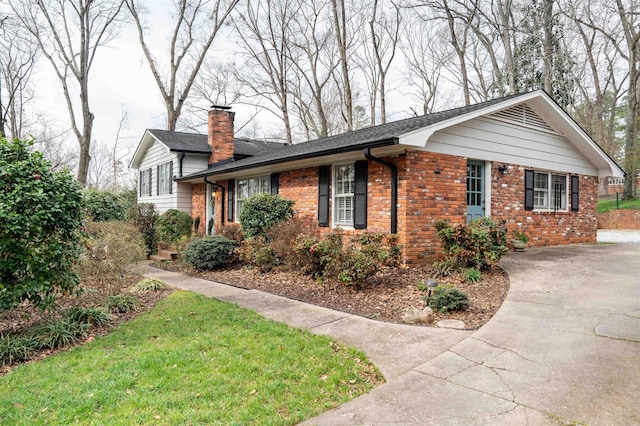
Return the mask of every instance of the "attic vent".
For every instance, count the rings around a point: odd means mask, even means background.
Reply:
[[[549,125],[526,104],[520,104],[493,114],[490,117],[497,119],[519,125],[523,125],[547,132],[555,132]]]

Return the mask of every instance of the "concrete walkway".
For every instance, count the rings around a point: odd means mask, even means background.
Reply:
[[[322,334],[330,334],[340,341],[363,350],[389,381],[370,393],[304,423],[323,425],[433,424],[442,425],[492,424],[503,425],[537,425],[574,423],[623,425],[640,423],[640,244],[600,244],[533,249],[505,257],[501,263],[511,278],[511,288],[505,303],[493,319],[478,331],[470,332],[386,324],[301,303],[251,290],[242,290],[157,270],[146,273],[178,287],[196,291],[258,311],[267,317]]]

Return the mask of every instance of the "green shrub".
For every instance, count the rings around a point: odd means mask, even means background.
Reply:
[[[201,270],[211,270],[218,269],[230,263],[234,258],[234,252],[237,244],[235,241],[216,235],[203,238],[195,241],[189,246],[185,250],[183,254],[184,260],[195,268]]]
[[[131,207],[129,214],[129,219],[138,229],[141,233],[143,237],[148,257],[153,254],[157,254],[157,236],[155,224],[158,218],[158,214],[155,209],[155,205],[151,203],[141,203]]]
[[[130,295],[122,294],[118,294],[107,297],[106,302],[106,306],[109,311],[119,313],[126,313],[134,310],[138,307],[140,303],[138,298],[134,296]]]
[[[181,237],[188,237],[191,235],[193,220],[189,214],[175,209],[169,209],[158,217],[156,224],[157,235],[160,241],[172,244],[176,243]]]
[[[89,220],[97,222],[110,221],[121,221],[126,219],[128,208],[127,201],[117,192],[109,190],[103,190],[95,188],[88,188],[83,190],[83,196],[84,214]]]
[[[138,282],[130,291],[143,293],[146,292],[155,292],[163,290],[167,287],[165,283],[159,280],[150,278],[145,278]]]
[[[385,233],[375,233],[365,232],[353,237],[345,243],[342,230],[338,230],[318,237],[312,236],[301,236],[296,239],[296,249],[299,254],[299,265],[302,271],[315,277],[326,278],[335,278],[347,285],[360,289],[364,287],[367,279],[382,269],[399,266],[401,255],[401,247],[398,243],[398,236]]]
[[[465,281],[471,283],[476,283],[480,281],[482,277],[482,275],[480,271],[476,269],[470,268],[466,269],[465,269],[463,273]]]
[[[67,346],[75,341],[79,337],[85,336],[90,326],[88,323],[75,322],[67,318],[62,318],[48,321],[36,327],[33,331],[33,335],[37,337],[38,349],[53,349]]]
[[[26,300],[41,308],[52,304],[57,294],[73,292],[78,288],[79,278],[74,267],[81,253],[82,195],[78,184],[67,170],[53,171],[50,164],[40,152],[30,152],[29,148],[32,143],[15,139],[11,141],[0,137],[0,310],[12,308]]]
[[[145,246],[142,236],[134,226],[129,223],[120,221],[111,222],[90,222],[86,224],[87,234],[87,245],[85,253],[81,260],[80,269],[82,275],[91,276],[100,280],[109,280],[114,275],[124,275],[127,265],[145,258],[146,252]]]
[[[38,348],[38,341],[34,336],[28,335],[20,336],[22,335],[0,335],[0,365],[4,366],[7,365],[28,360],[30,353],[34,351]]]
[[[425,297],[428,301],[430,307],[437,310],[442,313],[447,313],[451,311],[466,310],[470,304],[468,296],[463,292],[450,285],[446,286],[439,285],[435,288],[434,293],[430,298]]]
[[[82,324],[87,324],[98,327],[107,325],[113,321],[114,317],[106,308],[102,307],[89,308],[85,307],[73,307],[65,313],[64,317],[70,320],[70,321]]]
[[[497,264],[503,254],[508,252],[506,245],[506,233],[504,227],[500,226],[487,217],[475,219],[468,224],[459,224],[452,227],[443,221],[436,222],[435,226],[443,244],[443,249],[446,259],[454,264],[456,268],[474,268],[480,270],[486,270]]]
[[[250,237],[254,237],[259,236],[266,237],[267,230],[278,223],[291,219],[294,214],[293,206],[295,202],[280,197],[276,195],[265,194],[261,194],[250,197],[243,203],[242,210],[239,219],[245,236]]]

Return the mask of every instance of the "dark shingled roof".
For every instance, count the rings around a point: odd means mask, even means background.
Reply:
[[[225,172],[229,172],[297,160],[359,150],[365,148],[397,144],[400,136],[409,132],[433,125],[443,121],[500,103],[523,94],[517,94],[476,104],[421,116],[414,117],[315,140],[292,145],[285,145],[282,149],[231,162],[211,164],[208,169],[177,179],[186,180]]]
[[[148,129],[150,133],[169,148],[171,151],[208,154],[211,153],[211,148],[208,144],[208,136],[205,134],[201,134],[153,129]],[[245,138],[234,138],[234,154],[242,156],[252,156],[280,149],[285,145],[280,143],[252,140]]]
[[[172,151],[209,154],[211,149],[207,142],[208,138],[206,134],[201,134],[182,132],[171,131],[156,129],[149,129],[148,132],[150,133],[169,148]]]

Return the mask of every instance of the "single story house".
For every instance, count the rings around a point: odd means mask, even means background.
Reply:
[[[244,158],[234,158],[240,142],[233,137],[234,113],[225,108],[213,107],[209,114],[209,135],[210,154],[185,152],[184,155],[206,155],[207,165],[199,170],[183,167],[173,180],[178,187],[190,188],[192,216],[214,221],[216,225],[237,222],[243,201],[252,195],[267,192],[293,200],[297,216],[313,218],[322,229],[342,228],[352,232],[363,230],[397,233],[404,248],[405,263],[415,264],[432,258],[440,246],[434,226],[435,220],[444,219],[454,224],[485,216],[505,221],[510,235],[523,230],[530,238],[530,245],[551,245],[596,242],[598,182],[600,178],[619,178],[625,176],[623,171],[543,90],[509,96],[455,109],[401,120],[303,143],[268,149]],[[154,203],[153,177],[141,174],[143,170],[161,171],[150,142],[161,146],[165,153],[175,152],[178,160],[184,151],[170,148],[172,144],[189,143],[178,134],[162,135],[153,129],[145,134],[131,165],[141,171],[140,192],[152,194],[139,200]]]

